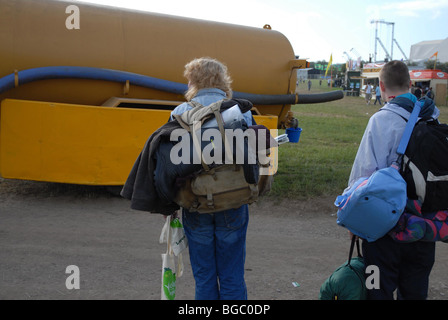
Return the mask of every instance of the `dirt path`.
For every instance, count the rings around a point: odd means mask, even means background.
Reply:
[[[98,188],[7,180],[0,179],[0,299],[160,299],[161,254],[166,248],[157,242],[164,222],[162,217],[129,209],[129,201],[110,195],[104,188]],[[316,299],[322,282],[346,259],[349,243],[346,231],[336,225],[332,198],[293,203],[279,203],[264,200],[250,207],[250,220],[247,241],[246,278],[249,299]],[[430,280],[429,299],[448,299],[448,277],[445,270],[448,263],[448,244],[438,243],[436,263]],[[185,273],[177,282],[177,299],[194,299],[194,284],[188,254],[184,254]],[[65,272],[68,265],[77,265],[80,271],[80,289],[67,290],[65,282],[68,276]],[[291,282],[297,282],[300,286],[295,288]]]

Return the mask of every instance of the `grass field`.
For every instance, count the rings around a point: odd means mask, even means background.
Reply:
[[[345,97],[341,100],[320,104],[296,105],[291,108],[299,122],[302,132],[298,143],[289,143],[279,146],[279,165],[269,197],[279,198],[306,199],[321,196],[337,196],[346,188],[352,165],[366,125],[370,117],[380,108],[378,104],[373,106],[373,101],[367,107],[364,98],[359,97]],[[341,90],[337,88],[328,88],[326,83],[319,86],[318,80],[313,80],[311,91],[308,91],[307,83],[300,83],[298,90],[299,94],[315,93],[333,90]],[[448,123],[448,107],[439,107],[441,114],[440,121]],[[279,135],[285,132],[280,130]]]

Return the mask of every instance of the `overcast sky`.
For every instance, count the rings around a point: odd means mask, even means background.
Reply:
[[[378,0],[374,1],[354,0],[343,1],[325,0],[308,1],[296,0],[228,0],[224,1],[202,0],[83,0],[83,1],[147,11],[257,27],[262,27],[269,23],[273,29],[282,33],[289,39],[296,54],[311,61],[324,60],[328,61],[331,53],[333,57],[333,63],[345,62],[347,58],[345,52],[352,57],[360,57],[367,61],[370,53],[373,57],[375,49],[375,23],[371,23],[372,20],[381,20],[394,23],[394,37],[408,58],[411,46],[422,41],[444,39],[448,37],[448,0],[409,1],[405,0]],[[378,23],[378,36],[391,54],[392,30],[391,24]],[[395,44],[393,51],[393,59],[405,58]],[[377,60],[384,60],[385,54],[378,42],[377,49]]]

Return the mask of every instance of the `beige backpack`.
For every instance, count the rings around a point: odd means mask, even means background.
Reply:
[[[187,178],[182,186],[177,193],[175,201],[178,205],[192,212],[207,213],[211,213],[231,209],[235,209],[245,204],[250,204],[258,200],[259,196],[264,194],[269,191],[273,179],[273,175],[260,175],[257,184],[250,184],[245,181],[243,166],[239,164],[224,164],[211,168],[205,163],[203,157],[201,157],[202,169],[191,177]],[[215,116],[225,146],[227,142],[224,131],[224,124],[220,110],[222,100],[205,107],[194,101],[194,108],[187,111],[180,115],[173,115],[183,128],[190,132],[195,132],[198,128],[198,124],[202,124],[206,119]],[[197,147],[197,151],[201,144],[193,133],[193,144]]]

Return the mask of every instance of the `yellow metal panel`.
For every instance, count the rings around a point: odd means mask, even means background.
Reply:
[[[277,129],[277,125],[278,117],[276,116],[271,116],[253,115],[254,119],[258,125],[263,125],[268,128],[271,129]],[[273,130],[269,130],[272,132],[273,132]]]
[[[5,178],[94,185],[123,185],[136,159],[149,136],[158,128],[168,121],[170,111],[164,110],[138,109],[101,107],[9,99],[1,102],[0,131],[0,173]],[[272,129],[277,128],[277,116],[255,116],[256,122]]]
[[[98,107],[7,99],[3,101],[1,106],[0,157],[2,177],[9,178],[83,184],[118,185],[123,184],[134,162],[150,134],[167,121],[170,111],[162,110],[147,110]]]
[[[271,136],[276,137],[278,136],[278,132],[277,125],[278,117],[276,116],[266,116],[256,115],[258,116],[253,115],[254,119],[258,125],[263,125],[271,130],[270,131]],[[269,156],[271,159],[271,163],[269,169],[269,175],[273,175],[277,172],[278,166],[278,147],[274,147],[273,149],[271,146],[271,152]],[[262,173],[266,175],[266,172]]]

